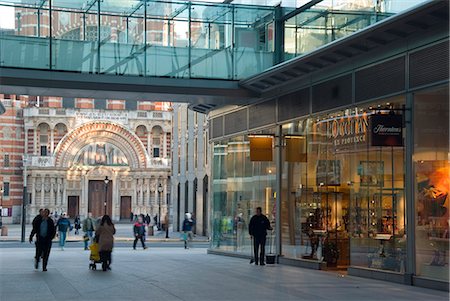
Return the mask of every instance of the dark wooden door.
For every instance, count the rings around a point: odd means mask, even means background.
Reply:
[[[94,217],[104,216],[104,204],[106,200],[106,213],[111,216],[112,212],[112,181],[109,181],[107,187],[107,191],[105,191],[105,185],[104,181],[100,180],[89,180],[89,186],[88,211],[91,212]]]
[[[131,196],[123,196],[121,197],[120,212],[120,219],[130,219],[131,209]]]
[[[70,218],[75,218],[78,214],[79,216],[79,196],[68,196],[68,208],[67,212]]]

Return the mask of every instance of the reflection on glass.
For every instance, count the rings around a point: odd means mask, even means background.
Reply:
[[[0,35],[1,41],[0,64],[4,66],[59,70],[92,73],[141,76],[159,76],[181,78],[204,78],[239,79],[262,71],[273,65],[273,7],[169,1],[120,1],[112,0],[84,2],[77,1],[55,0],[56,1],[18,2],[11,6],[0,4]],[[6,49],[17,49],[14,54]]]
[[[415,143],[413,159],[415,171],[416,234],[416,275],[449,282],[449,208],[450,198],[449,194],[450,182],[450,164],[448,158],[449,150],[449,140],[442,137],[449,137],[449,94],[448,87],[417,93],[414,97],[415,112],[414,117],[414,139]]]
[[[251,254],[251,244],[248,232],[248,224],[255,211],[255,207],[262,207],[263,213],[272,221],[272,227],[275,213],[275,196],[276,171],[274,162],[250,162],[250,151],[248,137],[241,136],[214,144],[213,165],[213,181],[212,210],[211,219],[213,238],[210,246],[214,249]]]
[[[326,261],[329,267],[345,268],[350,265],[403,272],[406,242],[405,231],[404,166],[404,147],[370,147],[369,130],[369,122],[371,114],[376,113],[367,107],[363,108],[353,108],[295,122],[283,126],[283,136],[298,135],[306,138],[307,144],[306,162],[285,162],[283,167],[282,228],[282,244],[283,255],[290,258],[299,258]],[[388,110],[401,108],[403,99],[389,101]]]

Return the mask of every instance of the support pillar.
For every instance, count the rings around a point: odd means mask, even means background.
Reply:
[[[51,128],[50,131],[50,154],[53,155],[54,149],[54,128]]]
[[[276,174],[277,172],[276,181],[276,214],[275,221],[276,219],[275,232],[275,239],[276,245],[275,245],[277,260],[278,262],[278,257],[282,254],[281,243],[281,212],[282,180],[281,182],[282,176],[282,147],[283,143],[282,132],[282,127],[281,125],[277,127],[276,138],[276,145],[275,149],[276,155]]]

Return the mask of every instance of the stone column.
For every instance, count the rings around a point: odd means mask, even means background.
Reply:
[[[62,194],[62,198],[61,200],[65,207],[68,209],[67,200],[68,202],[67,195],[67,189],[66,191],[67,182],[65,178],[64,177],[60,179],[60,181],[61,185],[59,189],[60,189],[60,194]],[[81,208],[79,206],[79,212]],[[78,205],[81,206],[81,204]]]
[[[49,199],[49,203],[53,205],[55,205],[56,208],[59,209],[58,203],[58,202],[55,198],[55,193],[54,189],[55,185],[55,178],[51,178],[49,179],[50,183]],[[61,210],[58,210],[58,211],[59,212]]]
[[[54,147],[54,127],[52,128],[50,128],[50,154],[53,155]]]
[[[135,179],[133,182],[133,191],[135,192],[134,195],[134,200],[132,202],[134,205],[132,209],[133,213],[137,214],[138,206],[138,179]]]
[[[89,203],[88,196],[88,185],[89,187],[88,179],[86,176],[86,175],[83,171],[81,175],[81,196],[82,200],[81,202],[84,209],[85,216],[87,216],[89,211],[89,210],[88,201]]]
[[[112,186],[113,184],[112,191],[112,195],[111,218],[114,220],[119,220],[120,218],[120,203],[119,188],[118,177],[116,173],[114,173],[112,177]]]
[[[164,132],[163,139],[163,154],[160,156],[163,158],[167,158],[167,134],[168,133]]]
[[[148,129],[147,132],[147,146],[146,144],[147,151],[151,159],[152,155],[151,146],[150,140],[151,138],[151,133]]]
[[[62,207],[61,193],[60,195],[61,180],[58,176],[56,179],[56,205],[61,204]]]
[[[40,201],[41,205],[41,208],[44,208],[45,206],[44,202],[45,190],[45,177],[41,177],[41,197],[40,195],[41,199]]]
[[[33,131],[34,135],[33,144],[34,150],[33,148],[33,153],[34,155],[38,155],[39,153],[38,154],[37,139],[37,129],[36,127]]]

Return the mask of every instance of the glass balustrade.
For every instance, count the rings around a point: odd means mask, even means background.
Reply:
[[[119,0],[86,1],[66,0],[28,1],[0,1],[0,12],[4,21],[0,21],[0,66],[33,69],[47,69],[65,71],[119,75],[172,77],[173,78],[201,78],[238,79],[253,75],[273,65],[273,43],[269,38],[269,25],[274,23],[274,7],[195,2]]]
[[[424,0],[414,0],[407,3],[402,0],[385,0],[375,4],[371,1],[336,1],[324,0],[306,9],[255,5],[258,1],[234,1],[228,4],[203,2],[154,0],[0,0],[0,66],[7,67],[54,70],[86,73],[152,77],[226,79],[233,80],[242,79],[259,73],[282,61],[310,52],[337,39],[347,36]],[[277,42],[275,38],[276,26],[283,26],[284,39]],[[307,0],[296,2],[297,7],[308,4]]]

